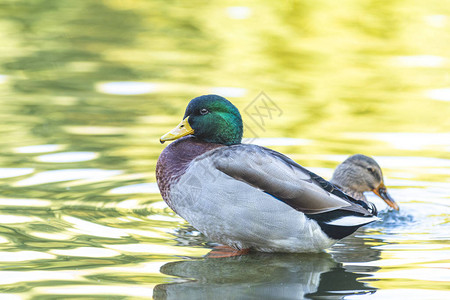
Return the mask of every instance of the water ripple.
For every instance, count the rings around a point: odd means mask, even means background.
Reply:
[[[62,153],[48,154],[36,157],[36,160],[42,162],[59,163],[63,163],[78,162],[87,161],[95,159],[99,156],[99,154],[94,152],[64,152]]]
[[[15,148],[15,152],[20,153],[41,153],[58,151],[63,149],[64,147],[63,145],[55,144],[47,144],[43,145],[36,145],[26,146]]]
[[[118,175],[123,173],[122,171],[116,170],[87,169],[62,169],[60,170],[45,171],[34,175],[32,177],[16,182],[13,186],[29,186],[41,184],[53,183],[58,182],[75,180],[82,179],[97,179],[99,178],[104,179],[113,176]]]
[[[26,175],[33,173],[35,169],[33,168],[0,168],[0,178],[8,178],[21,176]]]
[[[106,249],[93,247],[78,247],[80,248],[68,249],[61,249],[51,250],[50,253],[52,253],[56,255],[67,256],[92,257],[96,258],[107,257],[112,257],[116,256],[121,255],[121,253],[110,249]]]

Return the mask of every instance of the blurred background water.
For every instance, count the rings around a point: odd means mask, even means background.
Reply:
[[[371,0],[317,1],[205,1],[111,0],[95,1],[1,0],[0,5],[0,299],[147,299],[305,299],[449,299],[450,261],[449,231],[450,159],[450,4],[446,1],[375,1]],[[229,98],[243,112],[247,141],[280,151],[328,179],[336,165],[354,152],[374,156],[383,168],[388,188],[401,207],[400,213],[389,212],[382,201],[369,195],[379,208],[382,221],[369,225],[322,254],[255,254],[231,258],[205,258],[212,245],[174,213],[163,203],[155,182],[155,163],[164,146],[157,139],[180,121],[189,99],[209,92]]]

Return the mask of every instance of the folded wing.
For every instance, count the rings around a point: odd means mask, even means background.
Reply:
[[[221,148],[212,151],[211,155],[214,155],[214,166],[222,172],[235,179],[246,183],[270,195],[295,209],[304,213],[309,217],[317,221],[325,231],[335,231],[336,227],[345,227],[352,232],[363,225],[377,220],[375,207],[363,201],[356,200],[345,194],[332,184],[321,177],[309,171],[281,153],[255,145],[242,144]],[[333,234],[336,239],[340,235]]]

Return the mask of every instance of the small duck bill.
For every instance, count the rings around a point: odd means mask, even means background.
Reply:
[[[372,191],[378,196],[385,201],[386,204],[397,211],[399,211],[399,207],[398,205],[388,192],[386,187],[383,182],[377,187],[377,188]]]

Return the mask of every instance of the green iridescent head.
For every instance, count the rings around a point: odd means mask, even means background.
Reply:
[[[203,141],[228,145],[238,144],[241,143],[243,132],[243,125],[241,116],[237,108],[229,100],[217,95],[204,95],[191,100],[186,109],[183,121],[173,130],[161,137],[161,142],[176,139],[186,135],[191,134]]]

